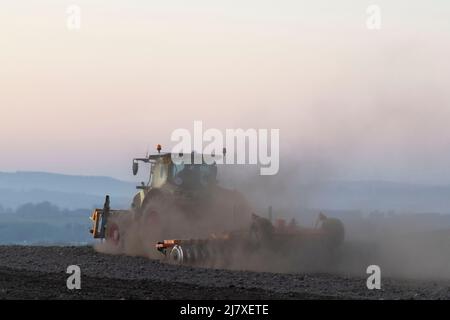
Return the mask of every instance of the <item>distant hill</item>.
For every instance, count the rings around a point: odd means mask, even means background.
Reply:
[[[241,178],[240,183],[236,183],[232,186],[244,192],[251,203],[259,209],[266,208],[270,205],[276,208],[290,209],[297,212],[302,209],[362,211],[366,213],[373,211],[394,211],[398,213],[450,213],[450,185],[431,185],[372,180],[360,181],[338,180],[321,180],[306,182],[290,177],[275,177],[271,179],[264,176],[258,176],[246,180]],[[234,177],[235,182],[240,177]]]
[[[110,177],[96,176],[90,176],[68,175],[40,172],[23,172],[19,171],[14,173],[6,173],[0,172],[0,189],[23,190],[32,190],[37,189],[70,193],[82,193],[94,195],[103,195],[106,187],[109,192],[119,195],[126,195],[135,189],[135,183],[121,181]]]
[[[450,185],[435,186],[383,181],[322,181],[306,184],[300,182],[291,182],[288,186],[282,181],[277,184],[266,183],[265,177],[257,177],[253,179],[241,180],[233,186],[242,192],[255,204],[262,206],[272,205],[276,207],[285,206],[296,210],[301,207],[306,208],[336,210],[353,210],[372,211],[377,210],[416,213],[432,212],[439,213],[450,213]],[[105,194],[110,194],[113,208],[128,208],[132,198],[136,191],[134,183],[123,181],[108,177],[94,176],[81,176],[36,172],[0,173],[0,207],[14,209],[25,203],[37,203],[47,201],[61,208],[72,209],[87,209],[102,206]]]
[[[269,184],[264,178],[259,176],[253,179],[231,179],[237,183],[233,187],[243,192],[260,214],[266,214],[268,205],[272,205],[274,217],[298,217],[303,225],[312,225],[316,218],[319,210],[329,215],[343,219],[347,229],[367,233],[373,229],[374,225],[396,227],[401,226],[410,230],[420,226],[419,231],[450,228],[450,215],[440,215],[450,213],[450,186],[433,186],[380,181],[319,181],[312,183],[306,183],[292,179],[288,185],[283,179],[280,183]],[[105,194],[111,195],[111,206],[115,208],[129,208],[132,197],[136,191],[135,184],[107,177],[76,176],[37,172],[18,172],[16,173],[0,173],[0,243],[87,243],[92,241],[88,229],[92,226],[89,218],[92,207],[102,207]]]
[[[132,197],[135,192],[135,184],[114,179],[109,177],[81,176],[59,174],[39,172],[22,172],[8,173],[0,172],[0,205],[6,208],[10,208],[14,209],[23,204],[29,202],[36,203],[48,201],[62,208],[72,209],[85,208],[91,208],[95,206],[103,205],[105,193],[111,196],[112,204],[116,207],[128,207]]]
[[[450,185],[424,185],[382,181],[328,181],[314,187],[314,192],[310,192],[309,205],[316,207],[343,210],[382,210],[386,211],[393,210],[398,212],[413,213],[433,212],[440,213],[450,213]],[[307,185],[300,187],[305,191],[311,188]]]

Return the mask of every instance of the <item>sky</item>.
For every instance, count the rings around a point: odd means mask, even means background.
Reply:
[[[344,1],[193,0],[187,1],[119,0],[42,0],[38,1],[2,0],[0,6],[0,171],[45,171],[72,174],[103,175],[132,180],[130,166],[132,157],[144,155],[160,142],[167,151],[173,144],[170,140],[171,132],[179,127],[192,130],[194,120],[201,120],[206,128],[275,128],[280,129],[280,168],[286,163],[315,164],[331,179],[365,180],[370,179],[430,183],[450,183],[450,3],[444,0]],[[368,6],[375,4],[381,9],[381,29],[369,30],[366,25]],[[81,10],[81,29],[68,30],[66,8],[76,4]]]

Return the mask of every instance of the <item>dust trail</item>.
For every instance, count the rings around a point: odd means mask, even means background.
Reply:
[[[105,253],[135,255],[158,259],[162,257],[155,247],[156,242],[166,239],[206,239],[213,233],[220,233],[248,229],[250,224],[250,216],[253,211],[267,218],[267,205],[274,204],[274,218],[295,218],[303,227],[311,227],[313,219],[320,211],[308,208],[308,199],[314,197],[314,193],[320,191],[322,180],[316,175],[305,176],[300,172],[286,167],[279,177],[252,177],[251,172],[243,170],[241,175],[233,176],[222,175],[220,183],[243,190],[243,194],[233,190],[217,187],[212,194],[211,199],[193,207],[183,206],[172,198],[154,202],[140,215],[131,211],[129,216],[114,220],[120,227],[122,244],[118,247],[106,242],[96,245],[96,250]],[[412,278],[450,278],[450,230],[444,226],[438,228],[415,222],[406,214],[394,221],[387,218],[379,221],[366,216],[349,213],[343,221],[346,229],[346,241],[331,256],[314,247],[302,253],[295,248],[291,251],[282,251],[284,244],[280,243],[275,251],[283,253],[274,255],[271,250],[263,250],[256,253],[240,248],[236,249],[226,263],[219,258],[207,265],[208,267],[244,270],[287,272],[322,272],[366,276],[366,267],[373,264],[379,265],[385,276]],[[306,194],[297,195],[299,181],[309,181],[314,187]],[[150,212],[158,212],[159,222],[155,224]]]
[[[145,256],[152,258],[160,258],[161,254],[155,249],[155,244],[159,241],[170,239],[206,239],[213,233],[221,233],[246,228],[249,224],[252,211],[245,199],[239,192],[215,186],[209,192],[207,197],[202,198],[198,201],[188,200],[167,195],[153,199],[139,212],[130,211],[128,215],[110,218],[109,223],[117,224],[120,231],[120,240],[118,245],[107,240],[95,246],[96,251],[113,254],[121,254]]]

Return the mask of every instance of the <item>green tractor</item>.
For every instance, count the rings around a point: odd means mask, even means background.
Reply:
[[[320,214],[316,224],[312,229],[299,226],[293,221],[287,225],[283,219],[277,219],[273,224],[270,212],[268,219],[254,214],[244,197],[237,191],[220,187],[217,182],[217,164],[205,155],[191,153],[186,161],[180,161],[180,154],[162,153],[158,144],[158,153],[142,158],[133,159],[133,175],[138,174],[140,162],[150,166],[149,180],[136,188],[140,191],[134,196],[130,210],[115,210],[110,208],[110,199],[107,195],[103,209],[95,209],[92,214],[93,226],[91,231],[94,238],[103,240],[97,246],[97,250],[105,253],[137,255],[160,259],[167,259],[174,263],[212,265],[222,267],[234,260],[245,266],[245,261],[250,257],[270,257],[271,261],[282,261],[289,257],[296,264],[299,260],[303,265],[310,260],[316,260],[321,255],[330,256],[344,241],[344,227],[341,221]]]
[[[91,218],[93,225],[91,232],[95,239],[103,239],[102,245],[108,252],[151,256],[155,255],[154,244],[161,239],[172,238],[206,237],[213,233],[240,228],[251,220],[251,210],[243,196],[238,192],[220,187],[217,183],[217,166],[215,162],[205,161],[205,155],[191,153],[189,161],[175,161],[172,153],[161,153],[161,148],[158,144],[158,153],[150,155],[144,158],[134,158],[132,167],[134,176],[139,172],[139,162],[150,166],[150,173],[148,182],[137,186],[138,191],[133,199],[130,210],[115,210],[110,208],[110,197],[106,196],[104,207],[93,211]]]

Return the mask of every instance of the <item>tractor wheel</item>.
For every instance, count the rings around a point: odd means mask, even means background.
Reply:
[[[118,247],[120,244],[121,237],[119,227],[116,223],[112,222],[110,223],[108,223],[106,229],[106,241]]]
[[[194,251],[192,246],[190,245],[183,247],[183,258],[184,262],[188,264],[192,264],[195,263]]]
[[[324,220],[322,225],[322,229],[325,235],[325,243],[328,248],[333,249],[340,247],[344,240],[345,236],[345,230],[342,222],[338,219],[333,218],[329,218]]]
[[[170,263],[179,265],[183,264],[184,259],[184,255],[183,248],[179,245],[175,245],[172,249],[169,255],[169,261]]]

